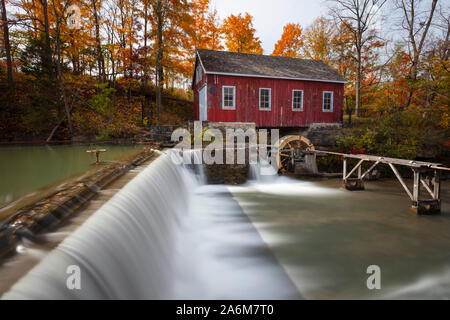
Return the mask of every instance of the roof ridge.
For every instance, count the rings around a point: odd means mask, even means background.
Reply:
[[[237,54],[243,55],[258,56],[269,57],[273,58],[288,59],[293,59],[305,61],[316,61],[321,62],[326,64],[323,60],[319,59],[302,58],[288,57],[274,55],[262,54],[249,53],[220,50],[205,49],[201,48],[197,48],[196,50],[199,51],[205,51],[222,53]]]

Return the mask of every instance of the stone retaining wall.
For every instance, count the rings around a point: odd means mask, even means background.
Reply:
[[[309,139],[314,146],[322,149],[326,149],[333,148],[336,144],[337,139],[342,131],[342,125],[337,123],[325,124],[318,123],[316,124],[312,124],[307,128],[280,128],[280,137],[287,135],[299,135],[304,136]]]

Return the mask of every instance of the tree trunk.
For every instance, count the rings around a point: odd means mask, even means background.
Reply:
[[[411,103],[412,98],[414,91],[414,85],[417,79],[417,69],[415,63],[416,60],[414,59],[410,70],[410,74],[408,75],[410,82],[410,84],[406,101],[404,107],[405,109],[408,108]]]
[[[111,57],[111,64],[112,80],[112,84],[113,88],[115,88],[116,80],[116,75],[115,62],[114,53],[112,49],[110,49]]]
[[[4,37],[4,45],[6,54],[7,70],[7,78],[8,84],[11,88],[14,84],[13,82],[12,71],[12,63],[10,46],[9,37],[9,29],[6,9],[5,0],[1,0],[2,10],[2,21]]]
[[[104,59],[101,46],[100,33],[99,21],[98,14],[97,3],[96,5],[97,0],[92,0],[93,10],[95,29],[96,50],[97,52],[97,60],[99,76],[99,79],[102,83],[106,81],[106,76]]]
[[[161,0],[157,0],[157,48],[156,71],[156,115],[158,119],[161,111],[161,107],[162,101],[161,103],[162,87],[162,69],[161,62],[163,54],[162,39],[162,30],[163,26],[162,15],[162,4]]]
[[[50,142],[54,135],[56,131],[67,117],[67,114],[65,114],[65,115],[57,124],[53,129],[50,134],[46,141],[46,142]],[[72,101],[71,108],[70,106],[70,111],[73,109],[74,105],[75,102],[78,96],[79,92],[78,89]]]
[[[43,7],[44,23],[45,35],[45,48],[44,57],[45,61],[43,61],[43,63],[48,73],[50,85],[49,88],[51,93],[53,93],[53,82],[54,78],[53,71],[52,54],[50,40],[49,22],[48,15],[48,5],[47,0],[39,0],[41,4]]]
[[[409,35],[409,42],[411,43],[413,50],[412,64],[408,75],[410,82],[410,86],[407,98],[404,107],[405,109],[408,108],[411,103],[414,92],[414,87],[417,81],[417,70],[425,40],[431,24],[438,0],[433,0],[427,21],[425,24],[425,27],[417,46],[416,36],[416,32],[414,32],[414,28],[415,24],[414,20],[415,18],[415,7],[414,0],[412,0],[410,4],[411,4],[411,12],[409,16],[408,13],[407,8],[404,2],[402,2],[402,8],[406,18],[407,22],[407,28]]]
[[[148,125],[148,117],[149,113],[148,110],[149,100],[146,94],[148,83],[148,72],[147,68],[148,50],[147,46],[148,32],[148,2],[144,0],[144,8],[143,12],[144,16],[144,48],[143,71],[143,78],[141,84],[141,91],[144,96],[144,100],[142,103],[142,110],[141,119],[144,126]]]
[[[355,86],[355,115],[357,118],[360,114],[361,98],[361,55],[360,51],[358,51],[357,56],[357,68]]]
[[[61,47],[60,30],[60,26],[62,17],[60,17],[55,4],[55,0],[53,0],[53,4],[54,12],[56,20],[56,42],[57,64],[57,76],[60,89],[63,99],[64,106],[68,123],[69,130],[71,137],[73,131],[71,119],[70,111],[67,100],[65,89],[62,78],[61,57]]]
[[[346,109],[348,116],[348,127],[351,127],[352,123],[351,122],[352,111],[349,107],[348,102],[348,96],[346,96],[345,99]]]
[[[146,87],[148,83],[148,72],[147,68],[148,50],[147,46],[148,34],[148,6],[147,1],[145,1],[144,6],[144,51],[143,72],[143,86]]]

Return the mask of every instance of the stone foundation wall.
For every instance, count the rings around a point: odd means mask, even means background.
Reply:
[[[342,125],[338,123],[326,124],[322,124],[319,123],[315,124],[311,124],[309,128],[280,128],[280,137],[287,135],[299,135],[304,136],[309,139],[316,148],[327,149],[334,147],[339,136],[342,130]]]
[[[249,172],[249,168],[248,164],[244,165],[234,164],[235,165],[221,164],[214,164],[212,165],[205,165],[205,173],[207,177],[207,183],[210,184],[231,184],[229,185],[243,184],[247,181]]]
[[[229,184],[233,185],[238,184],[242,184],[247,181],[249,172],[249,152],[248,145],[244,145],[239,148],[245,148],[245,164],[237,164],[237,151],[236,147],[234,153],[235,164],[220,164],[206,165],[205,168],[208,183],[213,184]],[[219,129],[223,136],[223,141],[226,142],[226,129],[241,129],[245,132],[250,129],[256,130],[255,123],[251,123],[235,122],[231,123],[225,122],[202,122],[203,128],[208,127],[212,129]],[[224,149],[224,161],[225,163],[226,156],[226,152]]]
[[[305,135],[311,142],[313,144],[317,147],[321,148],[326,149],[334,147],[339,136],[342,131],[342,124],[312,124],[305,133]]]
[[[172,132],[178,128],[180,126],[168,125],[158,125],[156,126],[151,126],[150,129],[150,137],[155,141],[160,142],[167,143],[171,142],[171,138]]]

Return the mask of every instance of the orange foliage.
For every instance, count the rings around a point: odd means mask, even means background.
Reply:
[[[331,59],[331,54],[333,53],[332,46],[332,40],[334,33],[334,27],[331,21],[323,17],[318,17],[320,18],[315,19],[311,25],[306,28],[305,33],[305,42],[304,55],[309,58],[323,61],[329,63]]]
[[[181,38],[183,47],[182,52],[183,56],[187,57],[180,67],[181,73],[187,77],[192,76],[195,56],[195,50],[199,48],[203,49],[218,50],[223,50],[223,45],[221,44],[222,36],[220,22],[216,11],[209,12],[209,0],[192,0],[190,6],[191,12],[188,19],[181,20],[181,28],[186,31]]]
[[[236,16],[232,14],[224,21],[222,28],[224,34],[226,47],[227,47],[228,51],[235,52],[245,53],[262,54],[263,52],[260,39],[254,35],[256,31],[253,25],[253,17],[247,13],[243,14],[245,15],[240,14]]]
[[[275,44],[274,50],[272,54],[274,56],[280,56],[287,57],[296,58],[300,57],[300,52],[303,46],[302,30],[299,24],[289,23],[283,27],[283,33],[280,40]]]

